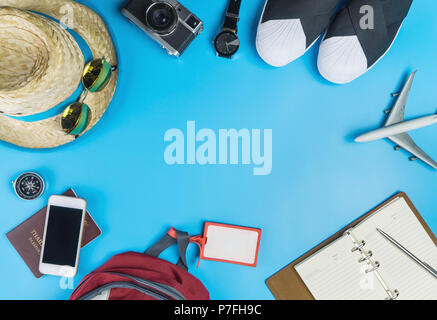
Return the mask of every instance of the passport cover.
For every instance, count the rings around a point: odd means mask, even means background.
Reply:
[[[45,224],[47,205],[8,233],[6,235],[9,240],[36,278],[40,278],[44,275],[39,272],[39,266],[40,254],[42,246],[44,228]],[[82,243],[81,247],[83,247],[101,235],[101,231],[87,210],[85,217],[84,226],[84,230],[82,238]],[[78,197],[76,194],[71,188],[62,195],[74,197]]]

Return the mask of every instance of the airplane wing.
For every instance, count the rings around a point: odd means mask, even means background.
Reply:
[[[387,138],[405,150],[409,152],[416,157],[421,160],[435,169],[437,169],[437,163],[426,154],[422,149],[418,147],[410,136],[406,133],[404,133],[393,136]]]
[[[417,71],[414,71],[409,77],[402,90],[399,95],[398,94],[397,100],[389,115],[385,124],[385,126],[389,126],[403,121],[404,119],[405,112],[405,108],[410,91],[415,75]]]

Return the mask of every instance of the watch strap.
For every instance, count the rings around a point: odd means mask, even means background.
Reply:
[[[228,29],[237,32],[237,24],[239,20],[239,15],[241,3],[241,0],[228,0],[230,1],[228,7],[225,17],[225,21],[224,24],[223,29]]]

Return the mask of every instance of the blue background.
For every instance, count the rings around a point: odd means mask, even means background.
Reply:
[[[437,31],[435,17],[437,2],[430,0],[415,1],[395,44],[381,62],[361,78],[347,85],[331,85],[319,75],[316,65],[318,44],[300,59],[283,68],[276,69],[265,64],[258,56],[255,47],[256,29],[264,0],[243,1],[239,26],[241,49],[232,61],[215,57],[212,41],[222,23],[227,0],[203,1],[181,1],[205,22],[205,30],[192,44],[180,59],[169,56],[155,43],[120,14],[125,0],[101,1],[81,1],[102,15],[112,33],[119,57],[119,84],[112,104],[95,128],[76,142],[53,150],[31,151],[0,142],[0,299],[67,299],[72,291],[60,289],[58,278],[47,276],[36,280],[5,237],[7,232],[45,205],[50,194],[60,194],[70,187],[87,200],[89,210],[103,231],[103,235],[83,250],[76,282],[115,254],[130,250],[143,251],[173,226],[194,234],[201,234],[205,220],[263,228],[258,265],[254,268],[216,262],[202,261],[199,270],[195,268],[198,251],[194,244],[189,249],[191,270],[208,288],[213,299],[272,299],[264,282],[266,278],[353,220],[398,191],[406,191],[432,229],[437,232],[436,199],[437,173],[420,162],[410,163],[406,154],[394,152],[387,141],[356,145],[352,139],[358,134],[383,124],[383,110],[392,104],[390,93],[398,90],[409,71],[419,69],[407,109],[407,118],[435,112]],[[164,133],[172,127],[185,131],[187,120],[195,120],[197,128],[273,129],[273,171],[269,176],[252,176],[252,166],[202,166],[198,165],[170,166],[164,162]],[[17,198],[10,183],[18,174],[27,170],[35,170],[45,177],[49,187],[42,198],[28,203]],[[437,159],[437,126],[420,130],[411,134],[418,144],[433,157]],[[176,248],[163,256],[176,261]]]

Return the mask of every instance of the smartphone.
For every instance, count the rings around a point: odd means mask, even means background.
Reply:
[[[63,196],[51,196],[48,202],[42,248],[39,266],[39,271],[44,274],[67,277],[71,277],[76,276],[79,259],[83,229],[84,221],[86,210],[86,201],[79,198]]]

